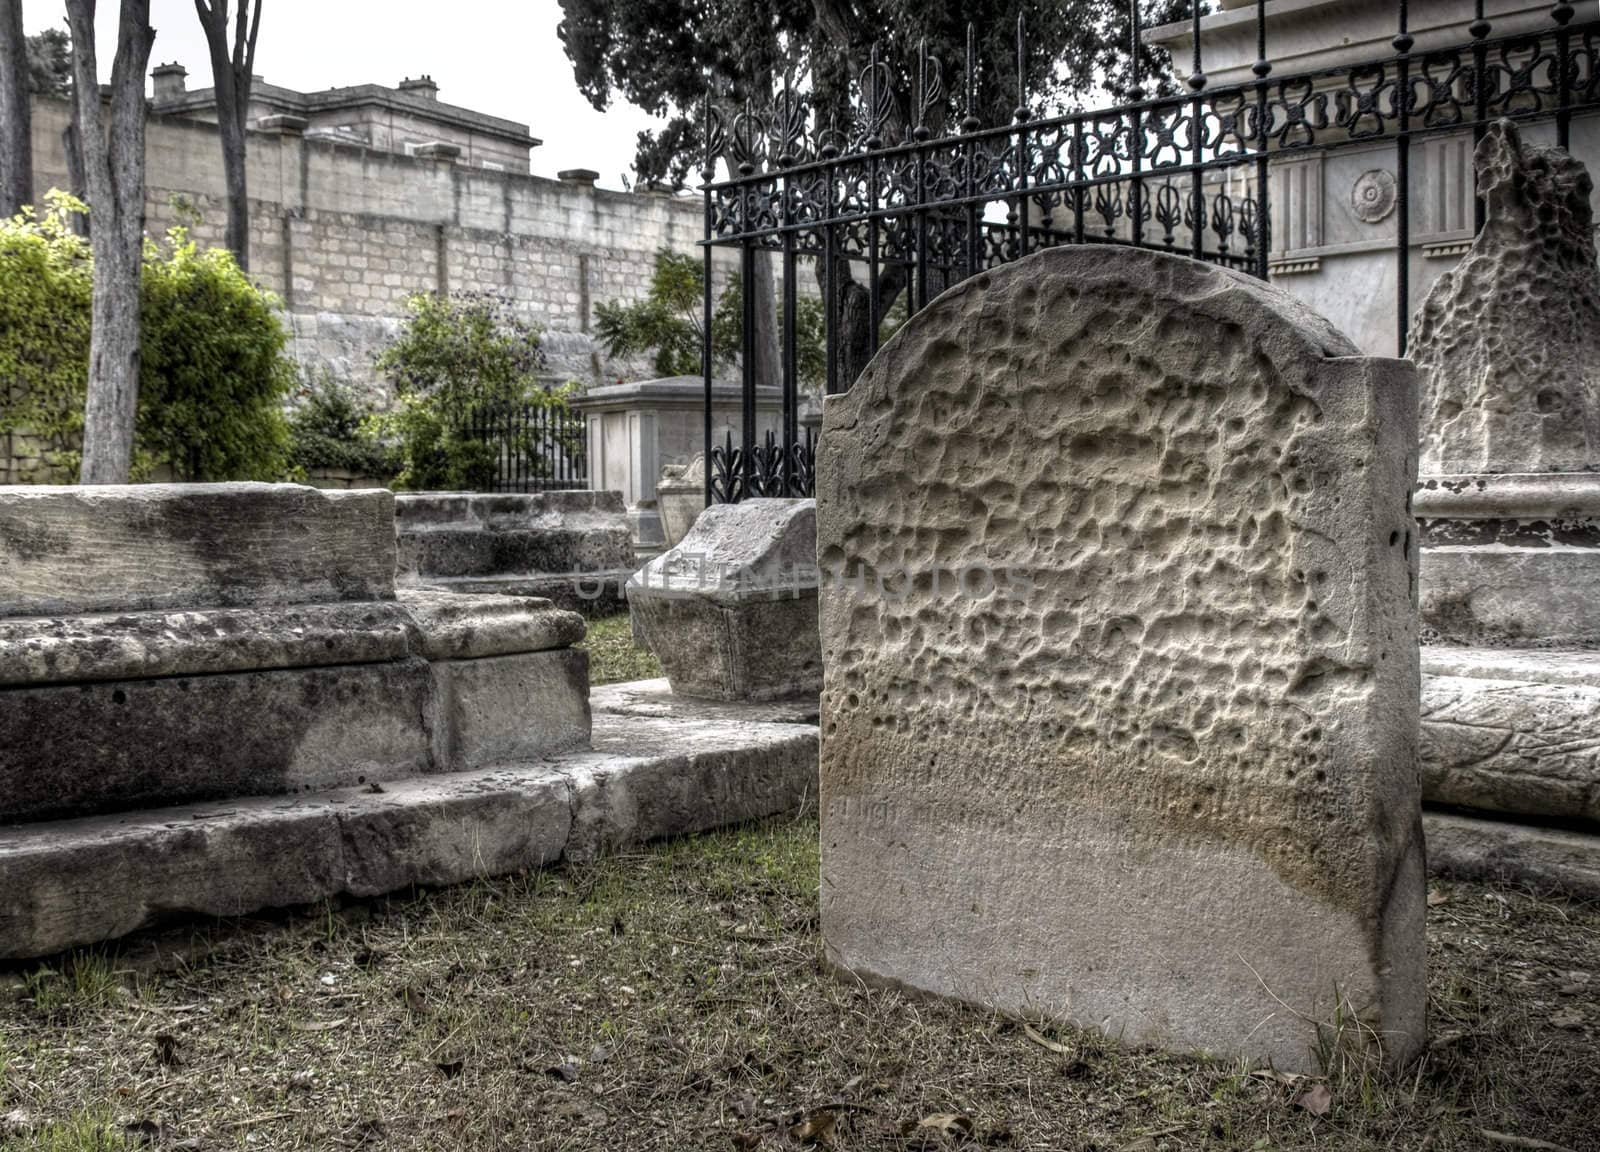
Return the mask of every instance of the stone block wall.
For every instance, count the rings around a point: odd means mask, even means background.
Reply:
[[[251,274],[282,298],[293,334],[295,355],[304,365],[324,366],[386,398],[370,362],[403,315],[405,297],[420,291],[491,292],[508,297],[525,320],[545,326],[550,379],[597,383],[648,374],[646,363],[611,362],[588,334],[595,304],[644,296],[659,247],[691,252],[701,237],[703,208],[698,198],[612,192],[581,184],[391,153],[289,133],[253,132],[250,137]],[[176,117],[152,116],[147,137],[147,232],[160,238],[173,224],[187,224],[201,245],[221,245],[226,220],[221,150],[212,126]],[[67,102],[39,97],[34,104],[35,181],[38,192],[69,185],[61,135],[71,116]]]

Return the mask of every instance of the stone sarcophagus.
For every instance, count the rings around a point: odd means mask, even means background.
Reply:
[[[293,485],[223,484],[0,489],[0,825],[221,798],[307,792],[530,758],[588,743],[587,657],[572,646],[585,632],[581,618],[537,599],[395,592],[394,498],[386,491],[325,492]]]
[[[1294,298],[1242,275],[1166,254],[1097,248],[1057,248],[976,277],[939,298],[887,342],[848,394],[827,399],[816,483],[824,692],[821,699],[822,919],[829,959],[848,971],[994,1007],[1095,1025],[1130,1041],[1272,1060],[1281,1070],[1315,1069],[1316,1024],[1355,1014],[1398,1062],[1416,1051],[1424,1035],[1424,861],[1417,758],[1418,676],[1414,529],[1408,503],[1416,465],[1416,390],[1410,364],[1367,357]]]

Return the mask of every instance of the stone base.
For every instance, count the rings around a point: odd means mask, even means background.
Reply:
[[[442,885],[569,860],[584,861],[649,839],[699,831],[795,810],[816,796],[817,731],[814,725],[787,723],[769,709],[664,703],[661,683],[596,688],[593,749],[520,764],[287,798],[259,798],[0,829],[0,960],[30,957],[111,939],[164,919],[239,915],[270,907],[306,904],[337,895],[372,896],[414,885]]]
[[[1600,651],[1422,648],[1421,755],[1425,801],[1533,818],[1592,822],[1600,832]]]
[[[1424,817],[1430,872],[1445,877],[1508,884],[1543,893],[1565,895],[1588,901],[1600,901],[1600,829],[1593,833],[1550,828],[1455,812],[1427,811]]]
[[[1568,648],[1600,646],[1600,473],[1530,473],[1423,477],[1414,498],[1422,556],[1420,575],[1420,608],[1423,643],[1479,647]]]
[[[0,822],[25,822],[227,797],[278,795],[368,784],[569,750],[588,741],[587,654],[570,646],[585,634],[582,620],[541,600],[407,592],[398,600],[251,609],[223,608],[0,620]]]
[[[676,693],[709,700],[756,701],[798,696],[818,697],[821,683],[821,660],[817,629],[817,590],[809,588],[797,596],[727,605],[699,598],[674,598],[645,595],[634,585],[629,601],[635,635],[642,634],[648,647],[657,656]]]

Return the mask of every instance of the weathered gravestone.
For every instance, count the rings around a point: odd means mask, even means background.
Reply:
[[[884,347],[848,394],[827,400],[817,492],[824,686],[821,709],[823,928],[831,961],[852,972],[1012,1011],[1095,1025],[1130,1041],[1269,1059],[1285,1070],[1314,1067],[1312,1021],[1361,1020],[1395,1061],[1414,1053],[1424,1034],[1424,862],[1417,767],[1418,663],[1410,491],[1416,469],[1416,389],[1408,363],[1361,357],[1350,342],[1292,298],[1243,275],[1159,253],[1062,247],[980,276],[936,300]]]
[[[1422,472],[1427,475],[1497,472],[1577,471],[1600,468],[1600,271],[1596,265],[1591,203],[1592,182],[1583,164],[1561,149],[1522,144],[1516,125],[1503,120],[1489,126],[1474,155],[1478,189],[1486,204],[1486,225],[1458,266],[1440,277],[1416,315],[1409,351],[1422,380]]]

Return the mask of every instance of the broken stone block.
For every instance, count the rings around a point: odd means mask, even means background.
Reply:
[[[799,499],[753,499],[708,507],[676,547],[650,561],[627,582],[627,598],[636,629],[660,661],[674,693],[714,700],[769,700],[817,693],[822,678],[817,626],[817,594],[815,501]]]
[[[415,493],[396,496],[399,585],[468,593],[501,593],[548,598],[562,608],[593,614],[619,610],[622,602],[621,588],[635,567],[625,508],[618,492],[563,491],[532,494],[500,493]]]
[[[997,1008],[1096,1026],[1128,1041],[1270,1061],[1285,1071],[1317,1069],[1316,1044],[1336,1016],[1362,1020],[1392,1063],[1406,1060],[1424,1040],[1424,861],[1417,752],[1418,682],[1414,530],[1408,503],[1416,468],[1416,385],[1409,363],[1368,357],[1292,296],[1237,273],[1158,252],[1064,246],[974,277],[922,310],[885,345],[847,394],[827,398],[816,482],[824,685],[821,702],[822,920],[829,960],[847,972]]]
[[[1593,235],[1590,177],[1584,165],[1560,148],[1523,144],[1515,124],[1504,119],[1489,126],[1475,153],[1478,192],[1486,204],[1486,223],[1458,265],[1438,278],[1413,322],[1409,353],[1417,366],[1422,390],[1422,472],[1427,475],[1503,472],[1579,471],[1600,468],[1600,280]]]

